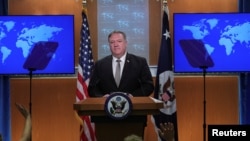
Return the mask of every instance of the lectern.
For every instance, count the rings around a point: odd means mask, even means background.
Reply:
[[[140,121],[134,122],[130,122],[125,119],[119,122],[113,121],[115,122],[106,122],[105,120],[102,122],[96,122],[95,124],[95,128],[97,141],[123,141],[124,138],[129,135],[134,134],[142,137],[143,135],[144,127],[144,123]],[[160,109],[164,107],[163,102],[160,101],[151,97],[132,97],[131,100],[132,105],[132,109],[128,117],[131,116],[138,116],[145,115],[158,114]],[[75,111],[76,110],[80,116],[85,115],[96,116],[102,118],[107,118],[107,114],[104,107],[105,107],[106,98],[102,97],[97,97],[99,98],[88,98],[84,100],[78,102],[73,105]]]

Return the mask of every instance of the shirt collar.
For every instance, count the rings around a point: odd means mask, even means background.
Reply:
[[[125,62],[125,60],[127,53],[126,53],[119,59],[123,62]],[[112,55],[113,61],[115,61],[119,58],[117,58],[113,56]]]

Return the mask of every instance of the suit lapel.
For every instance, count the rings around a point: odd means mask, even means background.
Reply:
[[[108,58],[106,64],[107,62],[107,67],[108,71],[107,69],[108,74],[107,75],[104,71],[104,75],[105,74],[108,76],[112,76],[107,78],[112,78],[110,77],[114,78],[110,80],[114,82],[111,83],[114,83],[116,86],[115,79],[113,74],[112,63],[112,56],[111,56],[109,57]]]
[[[130,64],[131,59],[130,61],[130,56],[131,55],[127,54],[124,64],[124,66],[121,79],[120,84],[119,88],[120,87],[123,85],[124,81],[124,80],[130,75],[128,74],[132,72],[129,70],[131,62]]]

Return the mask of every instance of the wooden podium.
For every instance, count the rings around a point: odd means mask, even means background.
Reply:
[[[123,141],[123,139],[127,136],[134,134],[138,136],[143,137],[144,129],[144,122],[136,121],[138,122],[131,122],[120,120],[120,122],[96,122],[95,125],[95,129],[97,141]],[[162,102],[151,97],[132,97],[131,99],[132,105],[132,109],[129,115],[130,116],[143,116],[154,114],[158,114],[160,108],[163,108],[163,102]],[[85,115],[96,116],[106,118],[107,114],[104,109],[105,105],[106,98],[102,97],[94,98],[88,98],[84,100],[78,102],[73,105],[75,111],[76,110],[80,116]]]

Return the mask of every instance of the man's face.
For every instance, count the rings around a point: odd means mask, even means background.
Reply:
[[[119,58],[125,54],[127,46],[127,42],[122,35],[123,34],[117,33],[115,33],[111,35],[109,39],[109,43],[110,49],[112,53],[112,55],[118,58]]]

